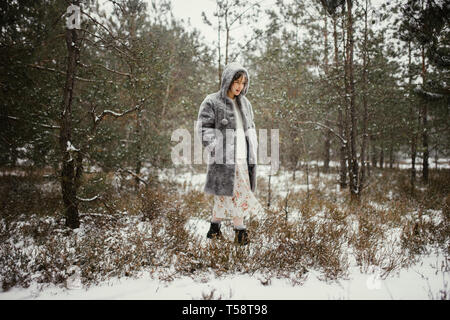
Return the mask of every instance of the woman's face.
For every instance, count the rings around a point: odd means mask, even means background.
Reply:
[[[233,94],[235,96],[239,95],[243,89],[246,83],[246,79],[244,75],[241,76],[241,77],[233,82],[230,89],[232,95]]]

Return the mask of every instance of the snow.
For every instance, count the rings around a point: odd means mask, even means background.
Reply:
[[[85,202],[90,202],[95,200],[100,197],[98,196],[100,195],[96,195],[96,196],[89,198],[85,198],[77,197],[78,200]]]
[[[103,113],[108,114],[110,114],[114,116],[120,117],[122,114],[116,112],[111,110],[104,110]]]
[[[34,280],[40,277],[39,273],[32,275],[32,282],[28,288],[14,287],[5,292],[0,292],[0,300],[21,299],[39,300],[44,299],[96,299],[183,300],[200,299],[212,295],[213,299],[267,300],[356,299],[370,300],[387,299],[439,299],[442,291],[448,291],[449,274],[448,269],[449,257],[432,247],[427,247],[426,254],[421,255],[417,262],[408,268],[397,267],[384,278],[382,269],[370,265],[365,269],[357,265],[353,249],[345,243],[343,252],[349,255],[349,266],[347,275],[336,280],[324,280],[322,270],[308,269],[305,278],[299,279],[294,272],[277,277],[269,273],[257,272],[253,274],[242,272],[218,274],[215,270],[209,269],[196,272],[188,276],[179,275],[170,267],[145,269],[133,277],[114,277],[102,282],[88,286],[82,284],[79,278],[80,270],[75,266],[69,266],[66,273],[71,274],[64,285],[41,284]],[[402,229],[398,227],[390,228],[383,224],[383,237],[375,259],[380,259],[380,266],[388,266],[391,260],[400,255],[400,245]],[[205,172],[196,173],[191,170],[186,171],[169,169],[159,171],[159,179],[175,181],[185,186],[183,192],[191,190],[202,190],[205,179]],[[305,172],[297,170],[295,183],[292,183],[292,172],[286,173],[281,169],[278,175],[271,177],[273,195],[284,197],[289,192],[304,190],[306,178]],[[193,216],[188,219],[184,229],[193,236],[201,240],[199,244],[201,251],[205,249],[209,242],[204,236],[209,228],[209,220]],[[427,222],[437,225],[442,223],[442,210],[425,209],[421,212],[416,210],[401,218],[416,222],[420,216],[423,222]],[[11,244],[25,252],[32,252],[38,249],[38,245],[25,239]],[[326,179],[336,181],[336,174],[326,174],[320,173],[320,183],[310,183],[309,189],[324,188]],[[130,218],[134,229],[144,234],[149,232],[147,223]],[[346,222],[350,229],[350,233],[358,231],[358,219],[349,215]],[[371,200],[367,203],[377,211],[388,210],[390,205]],[[289,222],[301,221],[303,215],[297,210],[289,210],[288,217]],[[267,183],[270,166],[261,166],[258,178]],[[320,210],[311,219],[318,222],[328,219],[326,210]],[[234,235],[231,228],[224,228],[223,234],[226,239],[232,241]],[[88,233],[83,227],[73,231],[80,239]],[[130,229],[124,229],[121,234],[125,240],[130,237]],[[316,171],[310,170],[310,180],[315,181]],[[149,174],[149,168],[144,168],[141,173],[145,175]],[[50,224],[54,222],[54,218],[49,218],[43,221]],[[390,199],[394,198],[391,190],[386,196]],[[252,245],[269,246],[270,242]],[[127,211],[123,211],[123,215],[128,217]],[[116,237],[107,238],[115,242]]]
[[[298,282],[295,273],[279,278],[257,272],[253,274],[238,273],[219,276],[212,269],[190,276],[175,276],[172,281],[160,280],[175,272],[169,268],[143,271],[134,277],[116,277],[88,287],[82,285],[76,275],[80,273],[75,266],[68,269],[74,273],[66,282],[66,287],[51,284],[43,285],[34,282],[27,288],[15,287],[0,293],[0,300],[20,299],[35,300],[72,300],[76,299],[141,300],[198,300],[211,295],[213,299],[266,300],[273,300],[360,299],[366,300],[393,299],[438,299],[440,291],[446,288],[449,279],[448,272],[443,272],[440,266],[448,264],[448,258],[435,252],[423,257],[420,262],[407,269],[403,269],[390,273],[384,280],[380,276],[382,272],[375,267],[365,272],[353,261],[346,278],[333,281],[324,281],[320,271],[308,270],[307,278]],[[184,227],[194,235],[203,236],[207,232],[209,225],[205,219],[190,218]],[[398,241],[401,230],[395,228],[388,231],[385,242]],[[23,242],[14,244],[28,250],[33,250],[33,245],[28,245]],[[224,236],[231,239],[232,234],[224,229]],[[146,227],[142,222],[138,224],[139,231]],[[78,231],[80,235],[84,232],[81,227]],[[206,246],[206,238],[201,245]]]
[[[74,152],[78,152],[80,150],[76,148],[75,148],[71,142],[69,141],[67,141],[67,146],[66,151],[71,152],[76,151]]]
[[[386,299],[426,299],[435,298],[439,291],[443,289],[444,282],[448,284],[448,274],[437,274],[435,269],[430,266],[438,264],[444,260],[443,256],[432,255],[423,259],[422,263],[407,270],[402,270],[396,275],[383,280],[379,278],[377,274],[365,274],[360,272],[358,267],[351,267],[349,279],[329,283],[322,281],[314,271],[310,271],[307,279],[302,285],[294,284],[290,278],[271,278],[268,285],[262,284],[268,279],[266,275],[256,273],[252,275],[244,274],[239,274],[217,277],[212,272],[200,275],[195,278],[184,276],[169,282],[160,280],[149,272],[143,272],[138,278],[115,278],[87,288],[66,289],[53,285],[49,285],[41,289],[37,284],[33,284],[28,288],[13,288],[6,292],[0,293],[0,299],[94,299],[115,299],[126,300],[130,299],[147,300],[184,300],[201,299],[206,295],[213,293],[213,299],[270,300],[353,299],[373,300]]]

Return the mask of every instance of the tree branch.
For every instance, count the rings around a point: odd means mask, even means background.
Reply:
[[[85,15],[90,19],[96,24],[102,27],[109,35],[113,40],[119,42],[119,44],[128,49],[127,46],[118,39],[112,34],[111,30],[91,16],[86,12],[82,10],[81,13]],[[90,32],[86,30],[84,31],[86,31],[90,34],[100,38],[99,36],[95,35]],[[136,60],[123,52],[122,53],[126,55],[130,58],[134,60]],[[118,50],[119,50],[116,46],[115,48]]]
[[[128,110],[121,113],[116,112],[111,110],[103,110],[101,114],[99,116],[95,115],[95,109],[92,110],[93,119],[94,123],[94,126],[96,126],[102,121],[105,116],[112,116],[116,118],[122,117],[126,115],[135,111],[139,110],[146,101],[150,96],[150,95],[145,98],[142,99],[141,102],[134,107]]]
[[[77,196],[76,198],[78,201],[85,202],[91,202],[97,200],[97,199],[101,199],[100,195],[97,195],[92,198],[88,199],[81,198]]]
[[[26,66],[30,67],[38,69],[38,70],[42,70],[51,72],[55,72],[64,75],[66,75],[66,72],[52,68],[50,68],[35,64],[29,64]],[[76,76],[75,75],[75,79],[79,81],[86,82],[91,82],[89,83],[96,82],[103,82],[103,80],[97,80],[87,79]],[[107,81],[107,83],[113,83],[113,81]]]
[[[139,180],[139,181],[143,182],[147,187],[148,184],[149,183],[135,173],[128,169],[124,169],[120,168],[117,170],[120,172],[124,172],[128,173]]]
[[[7,116],[5,117],[11,120],[18,121],[22,121],[26,122],[40,126],[44,128],[58,130],[60,129],[60,126],[51,125],[39,123],[28,120],[22,119],[12,116]]]
[[[347,143],[347,140],[339,134],[332,128],[321,123],[312,121],[298,121],[297,124],[310,124],[319,126],[328,130],[338,138],[344,143]]]
[[[131,74],[129,73],[122,72],[111,69],[103,65],[97,63],[89,66],[82,63],[80,63],[81,66],[85,68],[92,68],[93,66],[97,66],[102,68],[110,72],[120,75],[125,76],[131,78]]]
[[[83,38],[84,39],[90,42],[94,45],[97,46],[97,42],[101,42],[100,41],[105,43],[104,47],[106,48],[111,47],[117,51],[122,55],[125,56],[131,60],[136,61],[136,59],[120,49],[110,41],[105,40],[105,39],[98,35],[89,31],[90,30],[84,29],[79,29],[90,35],[94,37],[99,39],[100,40],[96,42],[92,40],[87,37]],[[117,40],[111,35],[111,38],[112,36],[113,40],[117,41],[123,46],[125,45],[121,43],[121,42]]]

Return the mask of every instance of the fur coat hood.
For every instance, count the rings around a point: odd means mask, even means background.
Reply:
[[[246,84],[241,92],[236,98],[237,105],[242,115],[244,129],[246,138],[247,152],[247,163],[251,188],[254,193],[256,189],[257,141],[256,131],[252,106],[250,102],[246,97],[249,88],[250,80],[249,74],[246,68],[236,62],[227,65],[222,74],[221,87],[218,92],[208,95],[201,104],[198,115],[196,131],[198,137],[207,151],[208,155],[208,163],[206,183],[203,191],[210,194],[219,195],[232,196],[234,191],[235,164],[236,154],[236,121],[233,109],[233,102],[227,95],[228,89],[235,74],[239,71],[243,71],[247,78]]]

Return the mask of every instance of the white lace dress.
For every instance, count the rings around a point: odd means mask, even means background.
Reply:
[[[257,215],[264,212],[262,207],[258,200],[255,196],[251,189],[247,164],[247,153],[245,135],[243,128],[243,122],[241,113],[235,101],[234,102],[234,111],[236,122],[236,133],[237,137],[236,148],[236,158],[234,186],[233,196],[214,196],[214,202],[213,215],[217,218],[221,219],[238,217],[243,218],[247,216]]]

